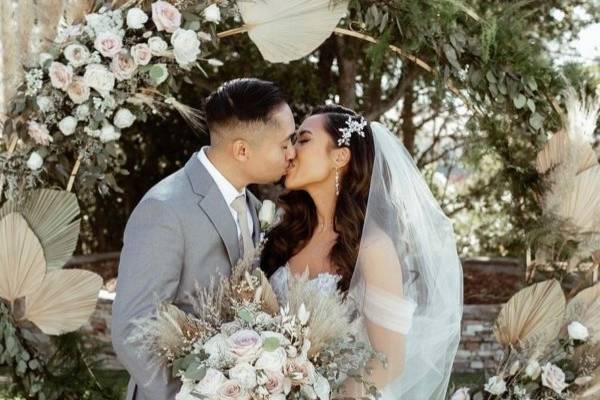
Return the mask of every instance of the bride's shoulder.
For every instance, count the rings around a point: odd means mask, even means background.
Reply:
[[[365,237],[361,243],[358,262],[366,281],[373,286],[384,287],[389,286],[390,278],[401,274],[402,269],[400,263],[393,240],[388,234],[378,228],[370,231],[367,237]]]
[[[365,231],[362,238],[361,237],[360,252],[361,254],[370,255],[374,255],[382,251],[386,252],[395,249],[394,244],[391,237],[384,231],[378,227],[371,227]]]

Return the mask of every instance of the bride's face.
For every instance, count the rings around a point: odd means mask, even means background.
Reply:
[[[335,170],[341,149],[336,146],[331,136],[325,129],[324,125],[326,116],[323,114],[316,114],[305,119],[299,128],[295,146],[296,152],[296,158],[292,161],[285,179],[285,187],[292,190],[305,190],[313,185],[328,184],[334,185],[335,175]]]

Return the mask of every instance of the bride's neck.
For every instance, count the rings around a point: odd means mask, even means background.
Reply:
[[[333,185],[324,184],[307,190],[315,205],[317,214],[317,220],[318,224],[317,229],[319,231],[333,231],[333,225],[337,200],[337,197],[335,193],[335,186]]]

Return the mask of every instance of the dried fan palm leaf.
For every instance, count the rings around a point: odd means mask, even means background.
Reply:
[[[263,0],[259,1],[242,1],[237,3],[241,15],[245,24],[240,30],[247,31],[250,38],[257,46],[263,57],[268,61],[275,63],[292,61],[303,57],[312,52],[331,35],[342,17],[347,13],[348,1],[342,1],[332,5],[330,0],[289,0],[285,1],[271,0]],[[238,33],[239,29],[231,33]]]
[[[574,321],[578,321],[579,322],[588,328],[590,335],[590,340],[594,342],[596,341],[600,341],[600,284],[597,284],[580,292],[567,304],[566,311],[566,319],[567,323]]]
[[[81,213],[75,194],[66,191],[43,189],[30,192],[23,204],[8,200],[0,210],[0,218],[11,212],[21,212],[41,242],[48,269],[57,269],[62,267],[71,257],[76,248],[80,231],[80,220],[76,217]]]
[[[549,341],[554,339],[558,334],[563,322],[565,307],[565,298],[559,283],[555,280],[548,280],[534,284],[519,291],[503,306],[496,321],[494,329],[497,339],[503,346],[514,348],[527,354],[533,354],[543,351]]]
[[[16,299],[30,295],[35,292],[42,282],[46,271],[46,265],[41,244],[35,234],[21,214],[12,212],[0,220],[0,297],[6,299],[12,304]]]
[[[574,177],[574,185],[568,196],[559,206],[558,215],[563,218],[570,220],[579,229],[584,232],[592,232],[600,229],[598,225],[600,221],[600,165],[586,170]]]
[[[73,269],[69,270],[58,270],[52,271],[47,274],[36,292],[26,297],[26,305],[25,318],[32,322],[45,333],[51,335],[58,335],[76,330],[84,324],[95,309],[98,294],[103,282],[102,278],[97,274],[89,271]]]
[[[562,130],[553,135],[538,154],[536,160],[536,168],[539,173],[542,174],[565,162],[568,154],[571,142],[566,131]],[[579,165],[576,172],[579,173],[598,164],[597,157],[592,147],[589,143],[582,143],[580,150]]]

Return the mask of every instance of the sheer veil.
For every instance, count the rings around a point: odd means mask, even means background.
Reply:
[[[385,368],[378,362],[374,362],[371,379],[383,392],[383,399],[444,399],[460,336],[460,324],[462,313],[462,269],[457,252],[452,223],[443,213],[405,147],[384,125],[373,121],[371,125],[375,147],[375,155],[369,197],[357,263],[350,285],[348,295],[356,304],[360,313],[364,331],[374,348],[386,355],[388,364]]]

